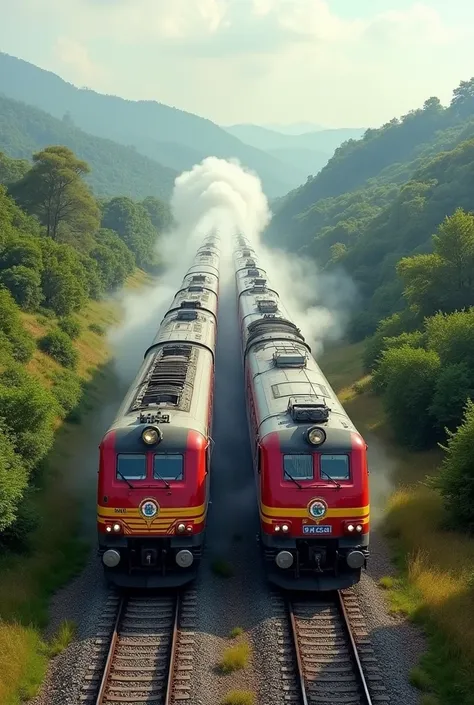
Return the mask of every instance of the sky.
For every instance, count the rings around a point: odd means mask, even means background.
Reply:
[[[4,0],[0,0],[0,50],[50,70],[76,85],[132,99],[152,99],[207,117],[219,124],[312,122],[329,127],[374,127],[422,105],[425,99],[436,94],[444,104],[449,102],[454,87],[474,74],[474,0],[209,0]]]

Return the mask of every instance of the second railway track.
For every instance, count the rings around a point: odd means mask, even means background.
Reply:
[[[273,595],[273,601],[279,615],[279,656],[281,665],[284,702],[288,705],[388,705],[390,699],[385,689],[368,636],[364,620],[355,595],[350,591],[342,591],[323,597],[308,599],[301,597],[286,600],[280,595]]]
[[[81,694],[81,702],[85,705],[170,705],[188,700],[190,696],[194,635],[193,629],[196,597],[193,590],[169,596],[123,597],[111,596],[103,616],[104,622],[96,639],[95,648],[96,658],[89,668],[89,673]]]

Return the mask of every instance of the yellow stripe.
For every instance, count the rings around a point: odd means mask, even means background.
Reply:
[[[158,517],[165,519],[184,516],[192,518],[202,515],[206,510],[206,504],[199,505],[201,506],[170,508],[159,508]],[[97,508],[97,512],[100,516],[120,518],[120,516],[128,518],[143,518],[138,508],[133,507],[129,508],[127,507],[125,512],[116,512],[114,507],[106,507],[98,504]]]
[[[292,517],[296,518],[298,517],[302,518],[307,517],[315,519],[309,515],[307,508],[276,508],[261,504],[261,513],[268,517],[279,518]],[[320,519],[343,517],[358,518],[368,516],[370,511],[370,504],[364,507],[349,508],[337,508],[333,509],[329,508],[325,515]]]

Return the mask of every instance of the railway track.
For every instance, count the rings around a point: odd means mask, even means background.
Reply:
[[[181,595],[133,597],[110,596],[102,618],[102,623],[95,642],[96,657],[90,667],[81,695],[81,702],[85,705],[172,705],[188,699],[191,683],[194,636],[193,628],[195,613],[195,592],[189,591]]]
[[[281,666],[284,700],[287,705],[387,705],[390,701],[384,686],[369,639],[363,616],[360,610],[356,596],[350,590],[331,594],[326,598],[306,599],[302,597],[286,600],[279,595],[273,595],[272,599],[279,616],[279,657]]]

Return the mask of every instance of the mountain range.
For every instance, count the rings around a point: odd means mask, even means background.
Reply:
[[[44,138],[57,143],[80,139],[81,143],[86,134],[109,141],[109,148],[118,156],[118,146],[135,149],[138,157],[142,155],[155,163],[155,169],[161,169],[167,183],[172,177],[172,173],[188,169],[206,157],[237,158],[242,164],[258,173],[266,193],[270,198],[280,197],[306,179],[308,174],[317,174],[344,136],[315,139],[312,148],[309,142],[287,135],[289,141],[266,148],[251,138],[234,134],[234,128],[224,129],[208,119],[153,101],[133,101],[74,86],[53,73],[42,69],[30,63],[4,53],[0,53],[0,93],[6,98],[25,103],[47,113],[59,122],[50,124],[42,141],[37,130],[34,145],[44,146]],[[59,129],[59,123],[77,132],[65,135],[64,128]],[[137,178],[138,161],[135,157],[132,170]],[[12,140],[11,134],[8,140],[3,139],[4,150]],[[153,168],[151,164],[142,162],[146,172]],[[26,156],[23,150],[9,156]],[[31,128],[32,112],[26,119]],[[24,141],[25,145],[31,137],[31,129]],[[119,161],[123,161],[126,153],[122,151]],[[35,121],[46,121],[37,114]],[[58,134],[55,140],[55,126]]]

